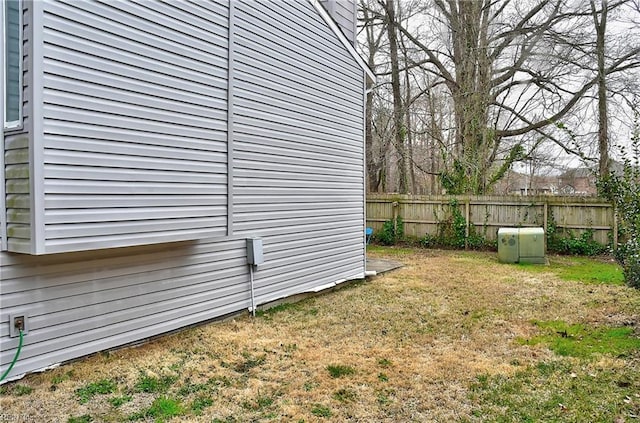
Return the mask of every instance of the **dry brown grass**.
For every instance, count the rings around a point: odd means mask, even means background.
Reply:
[[[479,375],[511,375],[541,361],[552,359],[553,353],[543,346],[524,346],[514,340],[518,337],[529,338],[536,332],[533,319],[608,324],[624,321],[639,325],[640,293],[625,287],[564,282],[549,273],[534,273],[498,263],[491,254],[419,250],[370,254],[405,262],[402,269],[298,303],[281,311],[204,326],[168,336],[142,346],[93,356],[42,374],[33,374],[16,383],[35,388],[31,395],[2,395],[2,415],[23,417],[32,421],[66,421],[71,416],[91,415],[96,421],[120,421],[149,406],[160,394],[180,400],[185,408],[183,415],[168,421],[315,421],[405,422],[477,420],[469,390]],[[151,376],[171,375],[178,378],[164,394],[133,393],[142,373]],[[96,396],[85,404],[80,404],[74,390],[101,379],[115,379],[119,392]],[[610,357],[593,364],[613,369],[617,366],[640,366],[636,357],[634,362]],[[214,400],[198,417],[188,406],[200,394]],[[327,370],[328,365],[343,365],[355,368],[355,374],[333,379]],[[129,393],[132,399],[117,408],[110,404],[107,399]],[[208,386],[196,393],[185,392],[189,386]]]

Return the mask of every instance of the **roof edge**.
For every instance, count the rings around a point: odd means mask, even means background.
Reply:
[[[321,5],[319,0],[308,0],[322,17],[325,22],[331,29],[351,55],[365,72],[367,79],[368,85],[375,83],[376,79],[375,75],[373,72],[362,58],[354,47],[340,29],[337,23],[333,19],[322,5]]]

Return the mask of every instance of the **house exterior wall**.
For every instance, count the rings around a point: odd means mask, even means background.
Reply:
[[[322,3],[349,41],[354,45],[356,44],[357,32],[357,4],[356,0],[321,0]]]
[[[42,132],[33,135],[42,138],[44,166],[44,214],[41,219],[44,233],[43,251],[49,253],[126,246],[224,235],[226,231],[227,151],[227,3],[145,2],[59,2],[44,2]]]
[[[0,251],[0,364],[4,370],[13,357],[19,340],[9,337],[9,314],[28,314],[29,334],[12,375],[19,375],[94,352],[119,346],[251,307],[245,237],[263,237],[265,263],[255,270],[256,304],[326,287],[364,275],[364,215],[363,118],[364,72],[310,2],[221,1],[204,10],[205,3],[106,3],[33,2],[43,8],[41,132],[32,142],[41,148],[44,204],[41,213],[45,252],[58,254],[31,255]],[[202,232],[187,240],[165,229],[177,221],[186,224],[205,221]],[[113,238],[125,241],[138,235],[146,245],[109,244]],[[181,58],[168,54],[184,42],[193,48]],[[156,31],[172,35],[161,40]],[[226,42],[230,24],[232,43]],[[167,218],[166,209],[177,214]],[[163,51],[149,51],[150,45]]]
[[[351,277],[355,268],[363,272],[364,247],[362,243],[364,212],[361,203],[364,197],[363,138],[363,72],[345,49],[337,48],[335,35],[318,17],[316,10],[307,2],[252,1],[236,1],[236,35],[234,89],[234,235],[261,235],[265,240],[265,266],[256,275],[256,293],[266,299],[273,299],[329,283]]]

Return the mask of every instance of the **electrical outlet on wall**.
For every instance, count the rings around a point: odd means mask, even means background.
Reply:
[[[28,314],[24,313],[9,314],[9,321],[10,337],[18,337],[21,330],[24,336],[27,334],[29,329],[29,323]]]

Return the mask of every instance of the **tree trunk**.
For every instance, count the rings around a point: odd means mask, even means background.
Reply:
[[[405,143],[406,132],[403,115],[403,107],[400,86],[400,75],[398,59],[398,44],[397,33],[395,24],[396,20],[395,13],[395,0],[387,0],[385,4],[385,9],[387,21],[387,32],[390,49],[391,75],[391,81],[393,100],[394,136],[396,147],[400,156],[398,167],[398,189],[400,193],[405,194],[409,193],[408,162],[407,151]]]
[[[601,0],[601,10],[599,14],[596,8],[594,0],[590,0],[591,11],[596,32],[597,79],[598,109],[598,146],[599,158],[598,177],[605,178],[609,175],[610,165],[609,150],[608,127],[607,94],[605,59],[605,39],[608,9],[607,0]],[[598,14],[601,16],[598,20]]]

